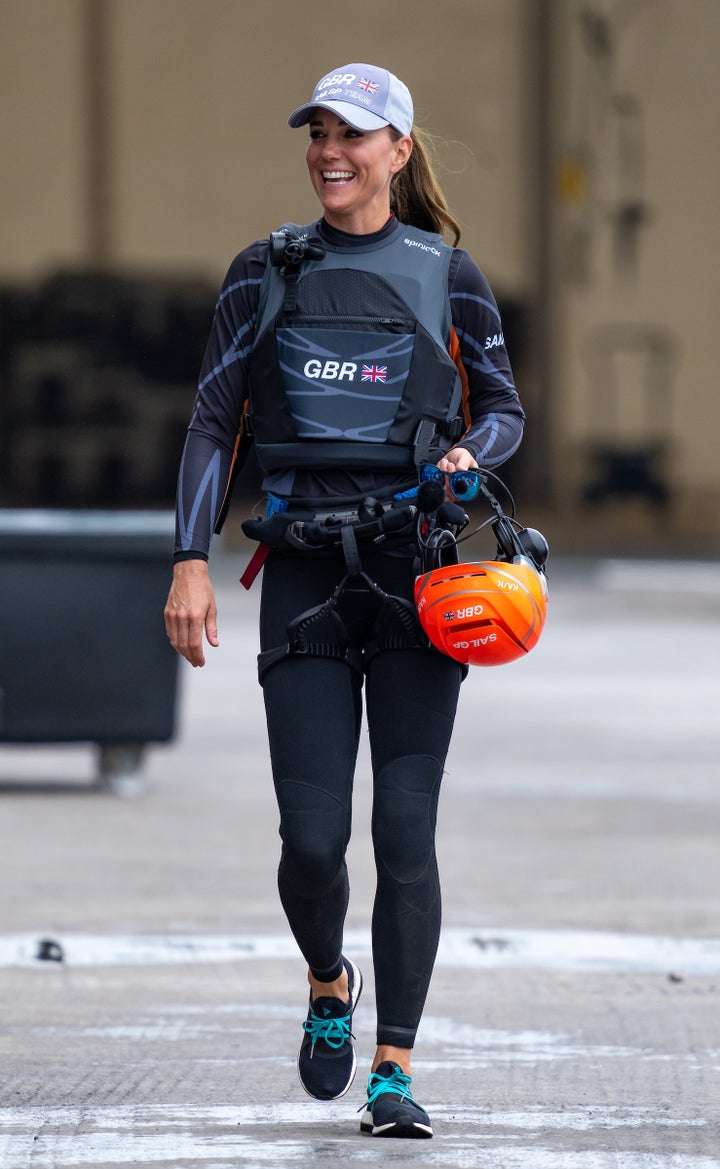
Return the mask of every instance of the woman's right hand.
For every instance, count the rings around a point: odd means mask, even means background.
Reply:
[[[174,565],[173,580],[164,612],[167,635],[174,649],[195,667],[204,665],[203,632],[212,647],[219,646],[217,627],[217,610],[207,564],[204,560],[194,559],[179,562]]]

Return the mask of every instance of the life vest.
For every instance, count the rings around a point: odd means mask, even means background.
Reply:
[[[322,241],[323,257],[303,260],[292,269],[269,262],[261,287],[255,338],[249,364],[249,421],[260,467],[266,473],[287,468],[413,471],[438,444],[447,449],[467,428],[462,415],[462,387],[456,364],[449,355],[452,325],[448,291],[448,270],[453,250],[436,235],[400,224],[394,234],[384,241],[353,248],[351,252]],[[318,227],[288,224],[285,229],[306,241]]]

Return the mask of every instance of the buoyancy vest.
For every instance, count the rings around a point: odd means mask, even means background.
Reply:
[[[305,259],[292,272],[269,263],[261,287],[254,344],[249,363],[249,418],[260,468],[266,473],[292,467],[412,471],[440,441],[445,450],[466,430],[461,411],[462,389],[457,367],[447,351],[452,333],[447,274],[453,250],[439,236],[400,224],[390,238],[348,251],[325,242],[323,258]],[[316,232],[317,224],[305,227],[288,224],[284,228],[305,240]]]

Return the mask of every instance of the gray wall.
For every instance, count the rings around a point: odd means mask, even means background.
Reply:
[[[442,7],[409,0],[334,4],[328,27],[297,4],[244,0],[0,0],[0,12],[10,35],[2,37],[2,68],[7,99],[3,147],[13,158],[3,199],[1,273],[25,275],[55,263],[95,258],[93,158],[97,151],[87,105],[104,93],[103,150],[107,261],[124,266],[200,267],[221,276],[234,251],[288,217],[312,217],[317,209],[304,171],[305,132],[291,132],[285,120],[292,107],[309,97],[316,78],[331,65],[369,58],[393,68],[416,93],[417,119],[448,140],[444,155],[448,191],[466,226],[467,243],[510,288],[528,291],[528,214],[524,182],[527,147],[525,5],[522,0],[452,0]]]
[[[557,427],[553,428],[555,456],[577,480],[587,447],[617,442],[618,433],[627,447],[662,447],[658,462],[678,490],[678,504],[671,518],[677,529],[717,535],[719,529],[720,471],[716,437],[720,420],[715,349],[716,318],[720,302],[720,151],[717,121],[720,103],[717,58],[720,41],[720,6],[712,0],[659,0],[604,6],[618,15],[613,26],[581,29],[576,0],[553,3],[555,63],[551,116],[556,183],[551,222]],[[654,364],[650,344],[670,357]]]

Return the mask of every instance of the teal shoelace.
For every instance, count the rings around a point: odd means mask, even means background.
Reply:
[[[303,1022],[302,1026],[304,1031],[310,1036],[313,1047],[320,1038],[331,1048],[338,1049],[348,1042],[351,1037],[349,1016],[321,1018],[311,1010],[310,1017]]]
[[[414,1104],[415,1102],[410,1091],[411,1078],[397,1067],[391,1077],[384,1077],[371,1073],[368,1080],[368,1097],[367,1106],[371,1107],[382,1094],[389,1093],[396,1094]]]

